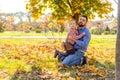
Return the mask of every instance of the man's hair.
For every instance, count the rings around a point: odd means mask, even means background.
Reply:
[[[88,17],[85,15],[80,16],[86,18],[86,22],[88,22]]]

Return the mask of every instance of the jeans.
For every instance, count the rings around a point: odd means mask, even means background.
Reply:
[[[82,52],[79,50],[77,50],[77,52],[76,50],[74,54],[71,54],[65,57],[66,56],[63,56],[58,60],[63,62],[61,63],[69,66],[75,65],[79,65],[81,63],[81,59],[84,55],[84,52]]]

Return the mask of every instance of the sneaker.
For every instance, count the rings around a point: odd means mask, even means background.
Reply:
[[[87,57],[85,56],[83,57],[83,61],[82,65],[87,64]]]
[[[55,50],[54,58],[55,58],[59,55],[62,54],[64,54],[58,50]]]
[[[60,51],[56,50],[55,51],[54,57],[55,59],[58,55],[58,52]]]
[[[83,65],[84,58],[83,56],[80,60],[80,65]]]

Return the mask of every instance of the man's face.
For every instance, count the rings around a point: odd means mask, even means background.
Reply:
[[[87,22],[85,17],[81,17],[78,24],[80,28],[81,27],[84,27],[85,26]]]

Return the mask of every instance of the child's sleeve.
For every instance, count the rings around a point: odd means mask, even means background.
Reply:
[[[85,34],[85,32],[83,32],[83,33],[77,36],[77,40],[78,39],[82,38]]]

